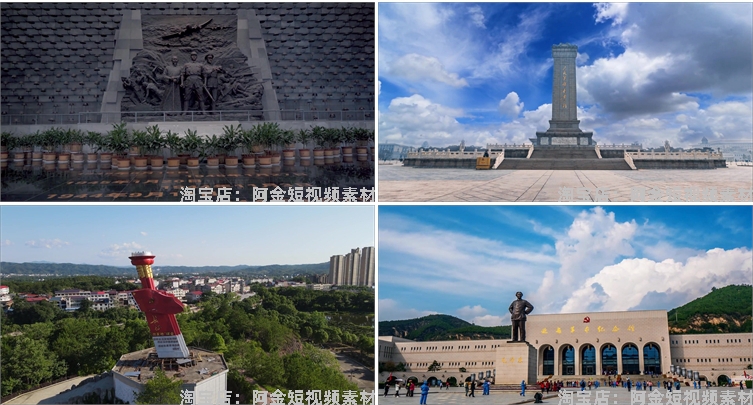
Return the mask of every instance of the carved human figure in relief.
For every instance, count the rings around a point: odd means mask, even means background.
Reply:
[[[182,67],[178,65],[178,57],[174,55],[171,59],[171,65],[165,66],[164,74],[162,78],[166,85],[163,98],[162,109],[164,111],[181,111],[182,107],[181,88],[181,77]]]
[[[522,292],[516,292],[517,299],[510,304],[509,311],[511,313],[512,329],[512,341],[525,341],[526,337],[525,327],[525,323],[527,319],[527,314],[530,314],[534,308],[528,301],[522,299]]]
[[[196,52],[191,52],[191,62],[186,63],[182,68],[181,77],[181,85],[184,89],[183,112],[187,111],[196,103],[198,103],[198,107],[203,113],[205,104],[204,95],[204,66],[201,62],[196,62],[198,56]]]
[[[219,94],[219,81],[218,76],[221,70],[222,72],[222,67],[213,64],[214,57],[211,53],[205,56],[204,72],[204,86],[207,92],[207,110],[211,111],[216,109],[216,105],[219,100],[218,98]]]

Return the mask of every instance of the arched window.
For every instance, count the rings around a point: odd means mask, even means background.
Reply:
[[[649,343],[643,347],[644,373],[661,374],[661,360],[659,346],[653,343]]]
[[[594,346],[588,345],[582,348],[581,355],[581,375],[596,375],[596,352]]]
[[[547,376],[555,374],[554,351],[553,346],[547,346],[543,351],[543,368],[542,373]]]
[[[624,346],[623,347],[621,355],[622,357],[622,374],[640,374],[639,359],[639,352],[636,346],[632,343]]]
[[[575,375],[575,353],[574,349],[571,345],[567,345],[562,348],[562,375]]]
[[[601,355],[602,367],[602,374],[613,375],[617,374],[617,348],[613,345],[610,344],[603,347]]]

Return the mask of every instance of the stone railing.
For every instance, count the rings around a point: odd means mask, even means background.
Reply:
[[[506,144],[487,144],[487,149],[490,150],[506,149],[517,148],[529,148],[533,147],[533,144],[525,144],[527,143],[519,144],[510,144],[504,143]]]
[[[642,144],[635,145],[629,144],[598,144],[598,147],[601,149],[642,149]]]
[[[409,152],[407,155],[408,158],[420,158],[443,159],[474,159],[479,157],[483,157],[485,151],[481,150],[474,151],[470,152],[450,151],[445,151],[432,150],[428,151]]]
[[[722,153],[708,152],[693,151],[691,152],[626,152],[626,155],[630,156],[632,160],[713,160],[724,159]]]

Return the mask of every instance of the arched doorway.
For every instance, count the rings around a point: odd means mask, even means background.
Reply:
[[[721,387],[730,385],[730,381],[729,377],[723,374],[717,378],[717,386]]]
[[[638,349],[635,344],[629,343],[623,346],[621,354],[622,360],[622,374],[640,374],[639,357],[639,353]]]
[[[572,345],[566,345],[561,348],[562,370],[562,375],[575,375],[575,351]]]
[[[544,375],[555,375],[555,365],[554,358],[555,352],[552,346],[547,345],[543,348],[542,355],[542,360],[543,364],[542,373]]]
[[[617,350],[615,346],[611,344],[608,344],[602,347],[601,354],[602,374],[613,375],[617,375]]]
[[[453,385],[453,387],[457,386],[457,379],[454,377],[449,377],[447,380],[452,387]]]
[[[585,345],[581,350],[581,375],[596,375],[596,352],[594,346],[590,345]]]
[[[417,386],[418,386],[419,381],[417,377],[413,376],[411,376],[406,380],[406,384],[407,383],[411,381]]]
[[[427,382],[430,387],[437,385],[438,378],[434,376],[432,376],[428,378]]]
[[[658,345],[652,342],[647,344],[643,347],[644,374],[656,375],[661,374],[661,361],[660,350]]]

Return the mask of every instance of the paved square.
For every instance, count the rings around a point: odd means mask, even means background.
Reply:
[[[490,170],[480,171],[469,169],[438,169],[416,168],[393,165],[380,165],[378,171],[379,184],[378,197],[380,202],[556,202],[560,201],[589,202],[597,201],[624,202],[672,201],[706,202],[720,201],[753,202],[750,191],[753,187],[753,166],[731,166],[725,169],[707,170],[643,170],[621,171],[571,170]],[[597,189],[603,190],[602,196],[596,197]],[[561,196],[561,190],[571,195]]]
[[[636,401],[631,402],[631,393],[625,388],[602,388],[591,390],[585,390],[579,397],[577,389],[570,389],[564,390],[572,395],[572,402],[568,402],[565,398],[560,399],[557,393],[544,394],[543,404],[622,405],[654,404],[658,405],[677,404],[700,405],[705,403],[717,405],[724,404],[723,398],[733,400],[728,404],[750,405],[753,392],[749,389],[742,391],[737,388],[726,388],[694,389],[687,387],[668,395],[665,389],[633,391]],[[476,390],[475,397],[466,397],[464,388],[452,388],[448,391],[431,388],[427,400],[427,405],[445,404],[508,405],[534,402],[533,397],[535,390],[526,390],[526,397],[520,397],[519,392],[503,391],[493,391],[487,396],[481,395],[482,390]],[[401,396],[396,398],[392,389],[387,397],[379,396],[378,405],[413,404],[418,404],[420,400],[420,387],[417,387],[413,397],[404,397],[405,389],[401,390]],[[713,402],[702,402],[704,396],[716,398]],[[658,392],[661,396],[654,393]]]

